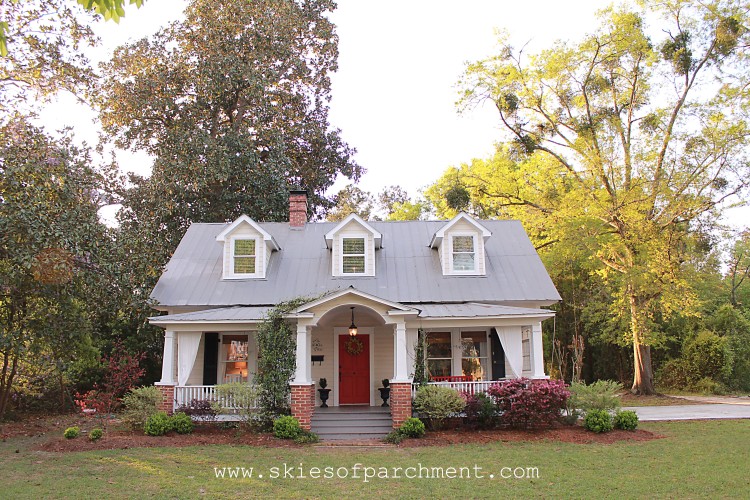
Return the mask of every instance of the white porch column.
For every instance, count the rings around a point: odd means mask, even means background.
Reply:
[[[394,380],[403,382],[410,381],[409,376],[407,360],[406,323],[402,321],[396,322],[394,338]]]
[[[169,385],[174,385],[175,383],[174,377],[175,367],[176,337],[175,331],[169,330],[165,330],[165,336],[163,354],[162,375],[160,384]]]
[[[310,328],[305,321],[298,320],[297,327],[296,358],[296,368],[294,384],[312,384],[311,373],[311,333]]]
[[[545,375],[544,366],[542,330],[541,321],[532,325],[531,348],[532,372],[532,378],[549,378]]]

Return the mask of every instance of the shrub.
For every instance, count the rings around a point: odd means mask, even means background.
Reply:
[[[242,422],[249,425],[254,425],[258,418],[258,413],[256,403],[258,396],[258,390],[257,385],[239,382],[216,385],[216,394],[220,402],[222,401],[236,408],[237,414]]]
[[[430,423],[433,428],[438,429],[442,427],[445,419],[460,412],[464,409],[466,404],[464,400],[457,391],[450,388],[433,385],[427,385],[418,389],[414,402],[414,406],[421,414],[430,419]]]
[[[563,381],[555,380],[539,380],[533,382],[526,378],[522,378],[492,385],[487,392],[496,402],[502,424],[517,428],[525,428],[547,426],[560,419],[561,413],[565,408],[570,394]]]
[[[393,430],[383,438],[384,442],[392,444],[398,444],[404,440],[407,437],[398,430]]]
[[[160,411],[148,417],[144,426],[144,433],[151,436],[160,436],[165,434],[172,430],[172,419],[165,413],[167,412]]]
[[[297,419],[291,416],[282,416],[273,421],[273,433],[275,437],[283,439],[296,439],[303,431]]]
[[[121,420],[133,429],[142,429],[147,419],[152,415],[159,411],[159,406],[162,401],[163,396],[157,387],[153,386],[148,386],[130,390],[123,398],[123,403],[124,409],[121,414]]]
[[[172,428],[179,434],[189,434],[193,432],[194,428],[194,424],[191,418],[186,414],[182,412],[176,412],[171,418]]]
[[[614,417],[614,427],[618,429],[627,430],[634,430],[637,428],[639,419],[635,411],[629,410],[625,410],[616,413]]]
[[[191,419],[206,423],[210,423],[215,422],[218,412],[211,401],[200,399],[192,399],[189,403],[179,406],[176,411],[180,413],[183,413],[191,417]]]
[[[588,411],[584,419],[584,428],[590,431],[597,433],[607,432],[611,431],[613,427],[611,414],[608,411],[600,409],[595,409]]]
[[[294,442],[297,444],[311,444],[318,443],[320,440],[318,435],[312,432],[303,430],[299,435],[294,438]]]
[[[491,397],[483,393],[471,394],[465,392],[461,394],[466,403],[465,412],[468,423],[479,428],[489,428],[495,426],[498,415],[497,407]]]
[[[411,417],[404,421],[400,427],[398,432],[405,437],[415,438],[419,438],[425,435],[425,426],[423,422],[417,418]]]
[[[619,409],[621,405],[619,393],[623,388],[621,384],[610,380],[600,380],[591,384],[573,383],[570,387],[571,401],[570,405],[573,411],[580,410],[584,415],[592,410],[600,410],[613,411]]]
[[[73,439],[79,436],[80,432],[80,431],[79,427],[75,426],[76,427],[71,427],[67,428],[64,432],[64,437],[67,439]]]
[[[103,437],[103,430],[99,428],[95,428],[94,430],[93,428],[89,434],[89,439],[92,441],[96,441]]]
[[[703,394],[712,394],[723,395],[728,393],[727,387],[723,384],[712,379],[713,378],[705,377],[692,384],[689,387],[690,389]]]

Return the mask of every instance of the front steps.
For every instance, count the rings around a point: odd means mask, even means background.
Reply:
[[[312,432],[316,433],[323,441],[336,440],[348,440],[377,439],[382,438],[392,430],[392,420],[389,407],[353,406],[345,406],[322,408],[316,407],[311,422]]]

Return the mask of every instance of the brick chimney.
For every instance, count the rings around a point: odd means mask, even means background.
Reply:
[[[289,195],[289,219],[290,227],[295,228],[303,228],[307,221],[307,192],[303,190],[292,190]]]

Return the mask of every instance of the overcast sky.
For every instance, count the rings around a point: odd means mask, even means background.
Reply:
[[[460,2],[417,0],[340,0],[338,9],[333,15],[339,37],[339,71],[334,75],[330,116],[332,126],[341,129],[344,139],[358,150],[356,161],[368,170],[359,185],[363,189],[376,192],[389,185],[400,185],[411,194],[435,181],[447,167],[491,154],[494,143],[502,138],[495,110],[488,107],[458,114],[456,84],[466,64],[494,54],[497,48],[495,30],[507,30],[515,46],[529,43],[528,50],[535,51],[558,39],[576,39],[593,29],[596,11],[610,3],[598,0],[527,0],[523,2],[496,0],[464,0]],[[148,0],[140,10],[129,5],[120,24],[99,22],[95,29],[102,38],[102,46],[92,53],[93,59],[104,60],[119,44],[151,34],[170,21],[179,18],[186,2],[179,0]],[[94,144],[97,130],[92,112],[74,104],[72,98],[64,97],[49,108],[43,117],[47,125],[56,128],[70,124],[70,116],[77,116],[76,135]],[[119,154],[122,170],[148,174],[152,161],[143,154]],[[345,182],[338,182],[336,188],[344,187]]]

